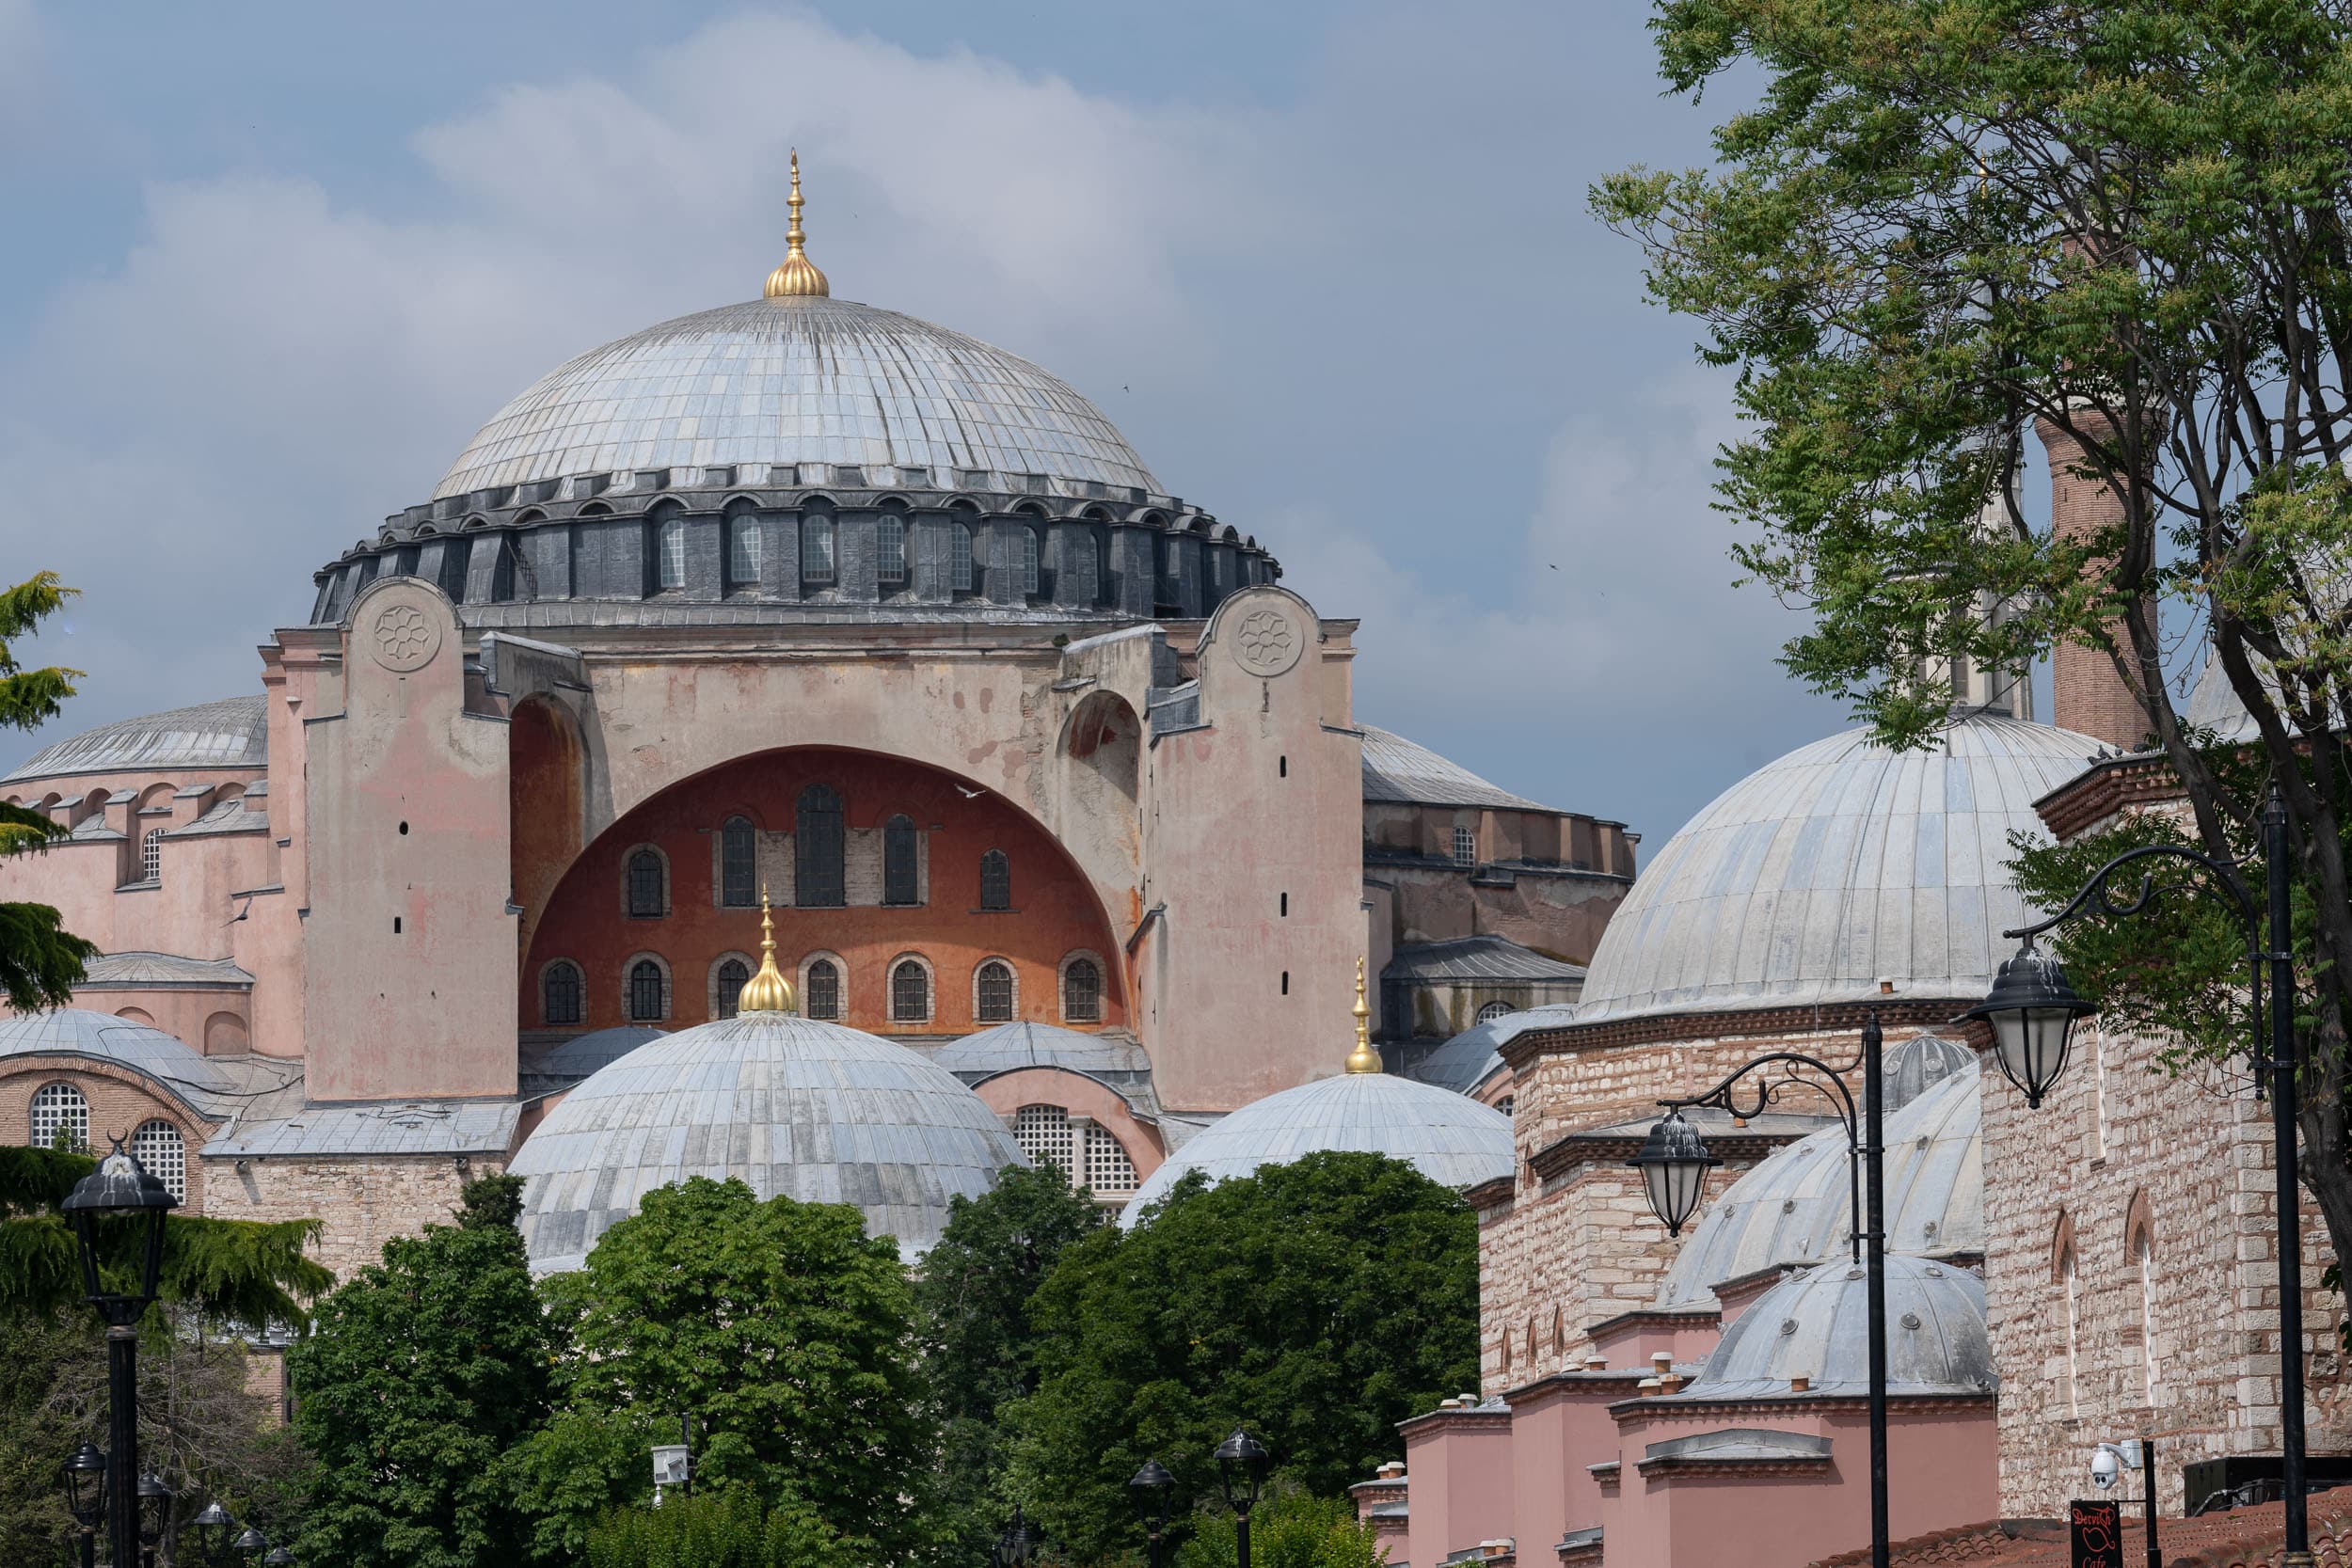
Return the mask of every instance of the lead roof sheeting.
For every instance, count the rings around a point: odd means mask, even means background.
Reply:
[[[504,1154],[511,1146],[520,1106],[512,1101],[491,1102],[404,1102],[306,1108],[279,1117],[239,1121],[205,1146],[207,1157],[262,1158],[300,1156]]]
[[[1368,724],[1358,725],[1363,736],[1363,798],[1368,801],[1378,801],[1524,810],[1551,813],[1554,809],[1510,793],[1432,751],[1392,732]]]
[[[983,469],[1163,492],[1140,458],[1093,404],[1037,365],[958,332],[855,301],[789,296],[727,306],[665,322],[576,356],[522,392],[482,427],[434,489],[433,499],[575,475],[677,467],[791,464]]]
[[[93,728],[49,745],[0,779],[0,784],[66,774],[197,767],[215,768],[262,768],[267,758],[266,696],[255,693],[129,719]]]
[[[229,1114],[236,1102],[227,1098],[243,1086],[230,1073],[175,1037],[148,1025],[81,1008],[62,1008],[45,1012],[0,1015],[0,1058],[40,1054],[69,1054],[119,1064],[157,1082],[169,1093],[209,1118]]]
[[[1529,1029],[1565,1026],[1574,1022],[1577,1012],[1574,1004],[1551,1004],[1503,1015],[1454,1036],[1411,1069],[1408,1075],[1422,1082],[1468,1095],[1503,1067],[1499,1049]]]
[[[2027,911],[2009,879],[2010,833],[2046,836],[2030,802],[2081,771],[2097,742],[2071,731],[1980,714],[1949,725],[1933,752],[1893,754],[1857,729],[1800,748],[1733,785],[1671,838],[1640,878],[1603,934],[1584,984],[1578,1023],[1658,1013],[1805,1004],[1872,996],[1882,977],[1910,996],[1980,997],[2007,947],[1996,933],[2024,923]]]
[[[1786,1397],[1791,1376],[1806,1375],[1816,1395],[1856,1395],[1867,1390],[1868,1346],[1867,1270],[1840,1259],[1791,1275],[1755,1299],[1724,1331],[1699,1376],[1668,1402]],[[1891,1254],[1884,1264],[1890,1394],[1989,1394],[1998,1388],[1986,1325],[1983,1283],[1969,1270]]]
[[[201,985],[250,989],[255,977],[230,959],[201,959],[164,953],[135,950],[100,956],[85,964],[85,984],[94,987],[138,985]]]
[[[244,797],[239,797],[215,806],[195,820],[177,828],[166,830],[163,836],[170,839],[246,832],[262,832],[268,830],[268,818],[264,813],[247,810]]]
[[[1482,935],[1436,942],[1398,946],[1380,976],[1383,980],[1431,982],[1442,981],[1517,980],[1568,982],[1582,980],[1585,967],[1554,959],[1499,936]]]
[[[1138,1044],[1122,1036],[1094,1034],[1030,1022],[1017,1022],[977,1032],[928,1053],[931,1063],[956,1073],[992,1073],[1029,1067],[1057,1068],[1089,1074],[1150,1072],[1150,1060]]]

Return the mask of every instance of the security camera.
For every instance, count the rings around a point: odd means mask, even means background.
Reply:
[[[2102,1443],[2096,1448],[2090,1461],[2090,1471],[2092,1483],[2103,1491],[2114,1486],[2119,1479],[2122,1466],[2121,1456],[2112,1446]]]

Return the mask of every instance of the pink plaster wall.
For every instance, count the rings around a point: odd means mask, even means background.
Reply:
[[[1117,1139],[1134,1165],[1138,1183],[1148,1179],[1167,1157],[1156,1131],[1137,1119],[1120,1096],[1104,1085],[1080,1073],[1051,1068],[1028,1068],[1001,1072],[980,1082],[974,1090],[990,1108],[1009,1120],[1025,1105],[1036,1103],[1057,1105],[1074,1116],[1082,1116],[1098,1123]]]
[[[1407,1562],[1433,1565],[1449,1554],[1485,1540],[1513,1533],[1512,1418],[1508,1411],[1440,1411],[1402,1424],[1410,1490]]]

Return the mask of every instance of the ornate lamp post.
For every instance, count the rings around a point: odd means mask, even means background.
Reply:
[[[2280,788],[2273,784],[2261,822],[2267,878],[2266,922],[2237,881],[2237,864],[2175,845],[2152,845],[2127,851],[2100,867],[2064,909],[2042,923],[2003,932],[2023,941],[2018,954],[2003,965],[1992,993],[1965,1015],[1989,1022],[2001,1069],[2035,1108],[2065,1066],[2073,1022],[2097,1009],[2070,987],[2059,965],[2034,949],[2034,937],[2084,915],[2122,917],[2140,913],[2164,893],[2218,893],[2242,924],[2248,945],[2258,1088],[2263,1067],[2270,1071],[2279,1271],[2284,1544],[2280,1568],[2311,1566],[2305,1490],[2304,1365],[2296,1152],[2298,1089],[2293,1022],[2294,984],[2286,812]],[[2136,894],[2120,898],[2110,885],[2117,872],[2132,863],[2160,858],[2184,861],[2208,875],[2206,880],[2158,885],[2153,873],[2142,874]],[[2269,992],[2267,1056],[2262,1032],[2265,967]]]
[[[175,1493],[156,1476],[150,1474],[141,1477],[137,1484],[137,1540],[141,1555],[139,1560],[151,1565],[154,1550],[163,1539]]]
[[[1886,1337],[1883,1263],[1882,1029],[1874,1010],[1865,1022],[1859,1059],[1840,1069],[1797,1052],[1770,1053],[1752,1060],[1703,1094],[1658,1102],[1667,1111],[1629,1164],[1642,1170],[1651,1208],[1674,1236],[1696,1211],[1708,1170],[1721,1164],[1679,1113],[1686,1106],[1711,1106],[1742,1117],[1756,1117],[1788,1087],[1804,1086],[1828,1097],[1849,1133],[1850,1212],[1860,1216],[1867,1172],[1867,1218],[1853,1228],[1851,1245],[1867,1269],[1868,1386],[1872,1568],[1887,1568],[1889,1560],[1886,1404]],[[1743,1100],[1733,1092],[1749,1076],[1776,1065],[1784,1069],[1779,1076],[1752,1085]],[[1858,1106],[1844,1076],[1858,1066],[1864,1070],[1864,1097]]]
[[[116,1140],[97,1169],[79,1182],[60,1206],[77,1234],[87,1298],[107,1325],[109,1370],[109,1448],[106,1484],[108,1534],[113,1561],[123,1568],[137,1560],[139,1546],[139,1502],[135,1409],[136,1324],[155,1297],[162,1258],[164,1219],[178,1200]],[[144,1223],[137,1291],[125,1294],[106,1290],[102,1279],[100,1222],[117,1217]]]
[[[247,1568],[251,1568],[269,1549],[268,1540],[258,1528],[247,1526],[231,1544],[231,1549]]]
[[[1163,1537],[1168,1520],[1174,1478],[1155,1458],[1147,1460],[1128,1483],[1139,1513],[1147,1530],[1149,1568],[1161,1568]]]
[[[1033,1560],[1040,1539],[1034,1528],[1026,1522],[1022,1510],[1016,1507],[1012,1519],[997,1544],[994,1554],[1001,1568],[1027,1568]]]
[[[91,1443],[84,1442],[67,1459],[62,1467],[67,1491],[69,1512],[80,1527],[82,1568],[94,1568],[94,1544],[96,1528],[105,1516],[105,1455]]]
[[[206,1563],[215,1565],[221,1561],[224,1550],[239,1528],[239,1524],[218,1500],[215,1498],[190,1523]]]
[[[1257,1502],[1271,1462],[1270,1450],[1242,1428],[1238,1428],[1213,1451],[1226,1500],[1237,1515],[1237,1568],[1250,1568],[1250,1514]]]

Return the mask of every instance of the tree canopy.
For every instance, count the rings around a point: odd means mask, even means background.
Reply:
[[[1711,87],[1745,101],[1714,130],[1715,166],[1677,172],[1630,168],[1592,192],[1595,213],[1645,245],[1651,297],[1702,324],[1702,357],[1735,369],[1744,433],[1722,453],[1721,504],[1744,526],[1733,553],[1756,580],[1813,610],[1785,661],[1815,689],[1846,696],[1890,743],[1926,744],[1953,709],[1950,660],[2014,670],[2065,643],[2103,656],[2138,695],[2147,732],[2186,793],[2189,839],[2216,856],[2244,851],[2272,783],[2284,790],[2302,920],[2298,1031],[2304,1073],[2303,1168],[2341,1256],[2352,1247],[2352,1144],[2346,1141],[2345,1018],[2352,984],[2343,738],[2352,721],[2352,15],[2344,5],[2200,0],[1663,0],[1653,23],[1665,82],[1693,101]],[[2198,990],[2202,1016],[2218,1015],[2238,981],[2216,975],[2202,948],[2173,965],[2154,947],[2126,964],[2096,927],[2075,926],[2058,943],[2110,1008]],[[2029,514],[2017,483],[2028,424],[2051,443],[2062,472],[2110,489],[2122,520],[2078,537]],[[2168,670],[2175,654],[2208,653],[2253,724],[2246,749],[2217,749],[2187,724]]]
[[[99,953],[95,944],[64,929],[55,907],[27,901],[0,901],[0,986],[9,1006],[21,1012],[64,1006],[84,974],[86,961]],[[63,585],[54,572],[40,572],[28,580],[0,592],[0,726],[30,732],[56,716],[74,691],[72,681],[83,672],[64,667],[24,668],[12,648],[79,591]],[[0,856],[35,852],[65,835],[66,829],[43,813],[0,800]]]
[[[1474,1216],[1460,1197],[1406,1164],[1370,1153],[1323,1152],[1211,1186],[1190,1175],[1133,1231],[1107,1227],[1074,1243],[1031,1300],[1038,1390],[1017,1409],[1013,1489],[1051,1539],[1083,1560],[1141,1543],[1125,1483],[1147,1458],[1157,1458],[1177,1477],[1179,1500],[1199,1503],[1218,1493],[1210,1451],[1235,1426],[1246,1425],[1271,1449],[1280,1483],[1332,1497],[1402,1450],[1394,1425],[1475,1381],[1477,1367],[1477,1247]]]

